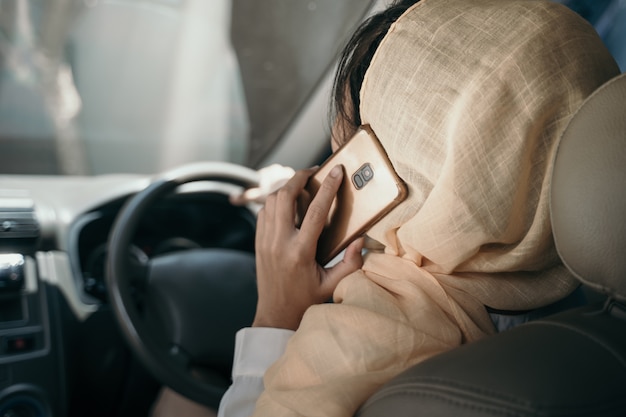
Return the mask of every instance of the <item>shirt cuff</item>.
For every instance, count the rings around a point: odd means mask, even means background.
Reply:
[[[233,378],[240,376],[263,376],[268,368],[285,352],[287,342],[294,333],[292,330],[273,328],[255,327],[241,329],[237,332],[236,339],[233,368],[232,372]]]

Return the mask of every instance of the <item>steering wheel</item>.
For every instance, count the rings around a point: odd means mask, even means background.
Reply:
[[[149,186],[129,199],[116,218],[109,239],[106,277],[110,303],[115,316],[133,352],[154,377],[180,394],[205,405],[216,407],[229,384],[235,333],[238,329],[250,325],[253,319],[257,300],[254,257],[252,253],[223,248],[195,249],[162,255],[149,260],[144,264],[134,263],[129,255],[132,241],[140,221],[151,205],[183,184],[199,181],[216,181],[244,187],[257,186],[259,180],[257,171],[237,165],[223,162],[209,162],[185,166],[153,181]]]

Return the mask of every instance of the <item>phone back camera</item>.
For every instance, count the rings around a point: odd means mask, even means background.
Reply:
[[[366,163],[357,170],[352,176],[352,181],[357,190],[362,188],[374,177],[374,172],[369,163]]]

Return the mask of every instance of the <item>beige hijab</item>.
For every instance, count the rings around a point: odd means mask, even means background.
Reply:
[[[367,72],[361,92],[361,118],[374,129],[400,176],[409,184],[410,197],[367,233],[385,246],[384,253],[369,253],[362,269],[343,280],[335,292],[335,304],[315,306],[308,310],[285,354],[265,375],[266,391],[257,404],[256,416],[352,416],[360,404],[380,385],[409,366],[442,351],[479,338],[494,331],[485,307],[520,311],[546,305],[570,293],[577,284],[561,264],[553,245],[548,206],[551,169],[558,139],[573,112],[592,91],[619,72],[616,65],[591,26],[562,5],[540,0],[423,0],[398,19],[380,45]]]

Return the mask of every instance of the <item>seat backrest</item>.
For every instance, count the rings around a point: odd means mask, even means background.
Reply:
[[[617,300],[626,301],[626,257],[624,253],[626,246],[626,74],[622,74],[606,83],[590,96],[572,119],[560,143],[554,167],[551,198],[551,213],[556,244],[560,256],[568,268],[582,283]]]

